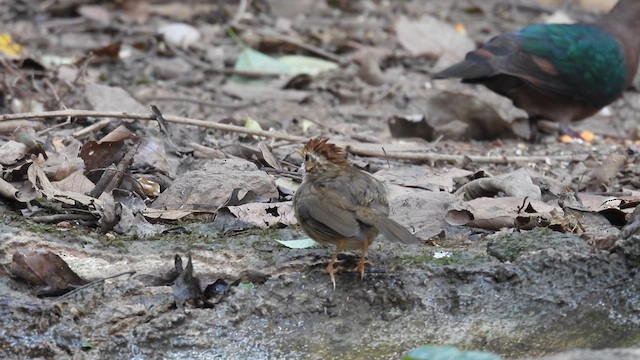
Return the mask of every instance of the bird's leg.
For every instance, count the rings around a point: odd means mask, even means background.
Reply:
[[[582,137],[580,133],[572,129],[570,125],[570,121],[561,121],[559,126],[562,133],[570,136],[575,139],[582,139]]]
[[[530,117],[528,118],[530,133],[530,141],[534,142],[538,141],[541,135],[539,127],[537,123],[539,119],[535,117]]]
[[[336,287],[336,283],[334,274],[336,270],[334,267],[334,265],[337,259],[337,256],[342,249],[344,245],[344,240],[339,240],[336,245],[336,248],[333,254],[329,263],[326,268],[326,271],[329,275],[335,291]]]
[[[356,268],[356,269],[361,275],[361,280],[365,279],[364,278],[365,263],[366,253],[369,243],[369,239],[365,239],[362,243],[361,248],[361,255],[360,260]]]

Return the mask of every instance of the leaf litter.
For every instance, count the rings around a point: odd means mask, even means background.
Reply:
[[[384,292],[394,275],[408,284],[414,278],[395,262],[417,264],[422,274],[454,270],[433,270],[424,258],[453,262],[462,250],[467,258],[488,256],[499,266],[522,259],[520,254],[571,248],[578,257],[585,249],[601,257],[623,254],[632,265],[638,256],[630,242],[638,232],[637,205],[640,201],[637,160],[639,135],[633,111],[640,98],[633,90],[607,110],[575,126],[596,133],[592,144],[562,143],[552,136],[539,143],[524,142],[523,114],[504,99],[485,90],[451,82],[431,83],[430,74],[458,60],[490,35],[544,20],[550,6],[530,0],[525,7],[505,10],[500,0],[473,7],[465,0],[437,3],[331,2],[297,2],[283,7],[277,0],[262,3],[225,1],[187,5],[156,2],[114,3],[68,2],[68,9],[55,2],[37,8],[43,22],[27,22],[18,4],[0,4],[6,26],[0,37],[0,114],[36,114],[0,119],[0,194],[3,198],[2,216],[9,224],[52,224],[58,235],[22,239],[9,229],[0,250],[0,261],[15,276],[36,289],[13,288],[9,296],[27,300],[34,295],[60,295],[73,290],[73,299],[82,305],[84,293],[110,302],[113,293],[125,294],[123,331],[145,326],[132,316],[141,312],[150,319],[169,316],[163,305],[242,314],[232,321],[250,328],[247,312],[276,318],[279,310],[261,290],[281,299],[298,298],[329,315],[336,311],[334,296],[322,295],[320,304],[296,287],[323,286],[320,268],[324,260],[297,226],[290,200],[301,175],[298,150],[303,139],[322,134],[348,148],[352,161],[385,182],[390,193],[391,215],[424,241],[415,249],[394,249],[380,240],[381,251],[370,260],[387,268],[371,278],[384,284],[372,291],[407,316],[414,306]],[[542,349],[494,346],[491,350],[510,355],[567,350],[561,346]],[[178,232],[196,239],[202,233],[216,245],[193,244],[181,237],[166,245],[162,237]],[[138,271],[131,279],[116,278],[85,288],[90,278]],[[580,20],[603,5],[564,9]],[[97,340],[83,350],[106,354],[110,342]],[[399,339],[402,354],[426,338]],[[48,118],[41,112],[67,109],[90,110]],[[291,318],[317,310],[292,306],[283,316]],[[125,242],[124,247],[96,245],[94,237]],[[156,305],[153,310],[140,310],[133,293]],[[376,301],[356,292],[353,296],[377,312]],[[439,341],[453,341],[459,329],[444,329]],[[61,229],[80,229],[84,234],[65,239]],[[252,239],[257,231],[267,232],[268,242]],[[172,114],[203,121],[175,122]],[[387,322],[395,316],[384,307],[380,316]],[[224,129],[203,127],[202,123],[229,125]],[[186,265],[175,252],[189,251]],[[543,240],[531,241],[526,235],[542,233]],[[3,277],[4,286],[17,280]]]

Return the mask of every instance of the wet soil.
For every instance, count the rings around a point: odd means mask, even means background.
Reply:
[[[5,276],[0,280],[3,326],[0,336],[0,355],[5,358],[25,357],[60,358],[155,358],[180,359],[240,358],[381,359],[398,358],[414,347],[430,343],[452,343],[463,348],[493,351],[507,358],[533,357],[576,348],[610,348],[632,346],[640,341],[639,274],[631,259],[637,254],[635,237],[611,251],[595,251],[579,238],[540,229],[527,233],[495,234],[464,246],[438,247],[422,244],[412,248],[399,248],[382,240],[369,252],[368,270],[363,281],[353,269],[358,258],[348,253],[341,257],[345,269],[337,275],[338,288],[334,291],[323,270],[329,255],[329,249],[288,249],[274,244],[273,238],[284,239],[302,235],[296,230],[285,229],[224,238],[208,238],[188,244],[168,237],[154,241],[124,241],[114,246],[90,235],[41,234],[4,225],[0,239],[1,262],[8,263],[13,252],[38,246],[62,255],[75,271],[90,279],[136,269],[134,277],[115,278],[62,299],[36,297],[23,285]],[[193,253],[194,270],[204,284],[219,279],[241,279],[253,288],[232,287],[228,293],[214,298],[215,307],[208,309],[188,308],[184,311],[175,309],[171,286],[145,287],[136,275],[147,274],[157,275],[171,268],[174,253]],[[512,261],[501,262],[487,252],[508,252]]]

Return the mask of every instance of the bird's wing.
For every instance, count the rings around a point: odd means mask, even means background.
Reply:
[[[330,189],[323,188],[319,189],[310,184],[313,196],[305,196],[303,201],[299,201],[295,204],[299,215],[314,231],[333,237],[358,238],[364,238],[360,225],[355,215],[355,208],[345,199],[336,192]]]
[[[484,79],[503,74],[509,75],[523,80],[530,86],[544,93],[551,93],[562,97],[597,103],[606,103],[616,98],[622,90],[626,81],[626,69],[624,55],[619,43],[612,35],[599,29],[595,26],[582,24],[576,25],[557,24],[553,25],[531,25],[517,32],[496,36],[481,48],[468,54],[464,61],[440,72],[434,78],[457,77],[469,82],[478,82],[482,83]]]

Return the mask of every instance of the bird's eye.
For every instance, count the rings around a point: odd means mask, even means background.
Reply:
[[[305,162],[310,160],[310,156],[309,154],[305,154],[304,161],[305,159]]]

